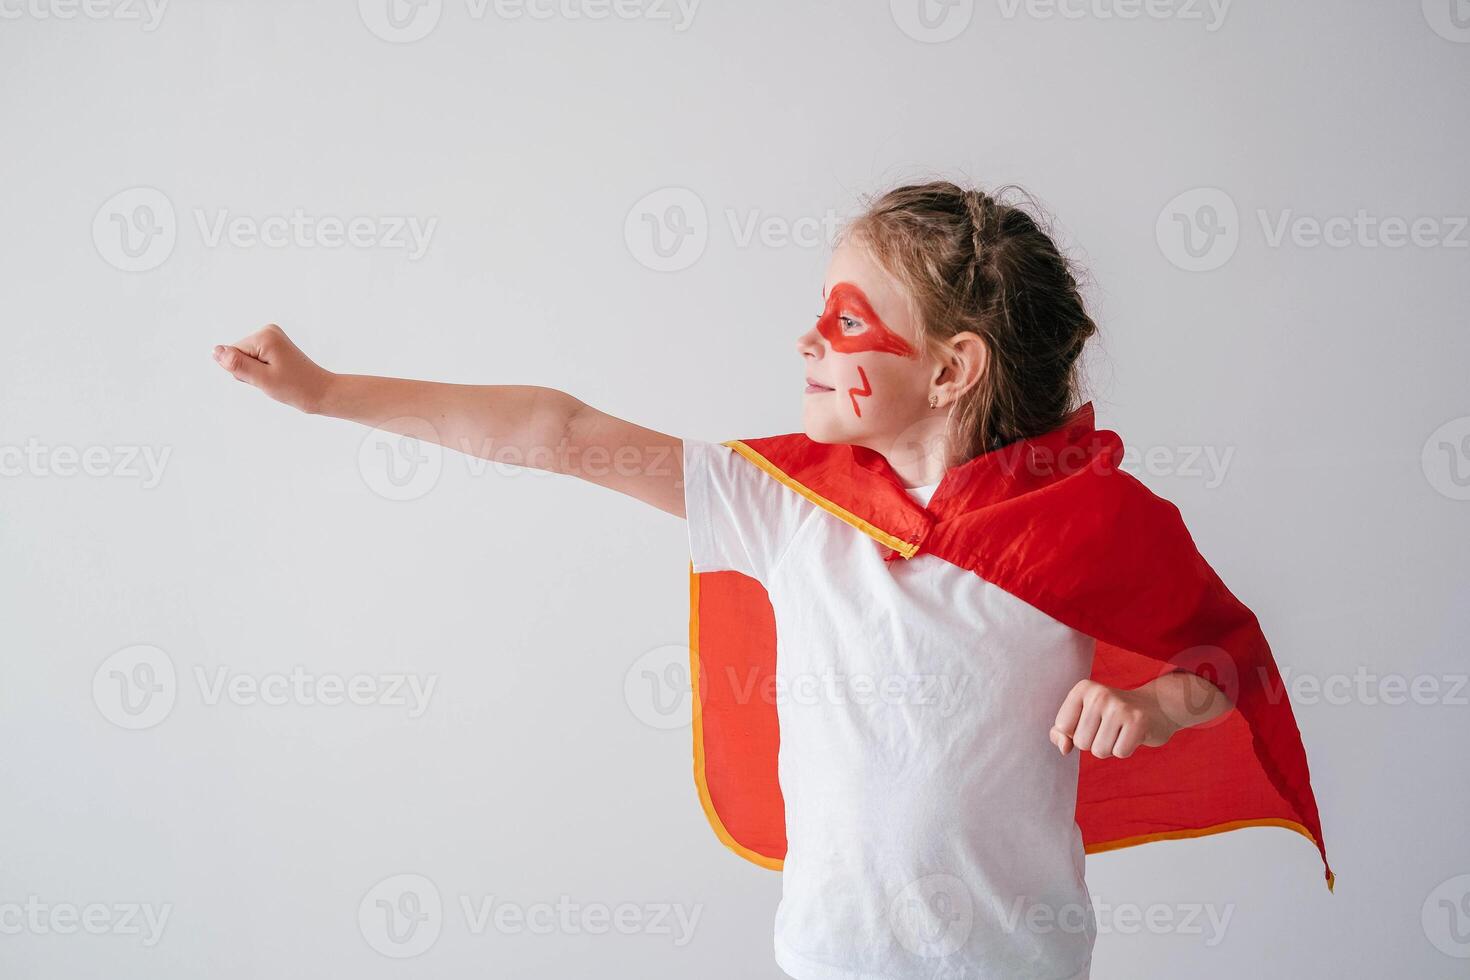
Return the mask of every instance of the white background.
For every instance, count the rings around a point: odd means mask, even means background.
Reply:
[[[1196,906],[1231,915],[1227,929],[1103,927],[1095,977],[1463,976],[1470,953],[1470,791],[1465,774],[1470,488],[1466,236],[1470,38],[1445,3],[1233,3],[1223,14],[1191,3],[1125,19],[1116,3],[935,5],[927,32],[910,4],[715,2],[596,19],[576,4],[540,18],[448,0],[386,14],[385,1],[176,3],[163,9],[0,2],[0,330],[0,622],[0,975],[8,977],[778,977],[769,949],[780,876],[737,860],[711,834],[694,795],[687,716],[661,716],[646,687],[687,640],[687,550],[683,522],[572,478],[496,473],[453,453],[402,501],[361,428],[292,413],[221,374],[208,351],[274,320],[331,369],[467,382],[549,384],[653,428],[716,441],[799,428],[798,336],[819,310],[825,243],[800,233],[906,178],[1020,183],[1044,202],[1083,269],[1102,336],[1088,363],[1100,423],[1159,460],[1140,474],[1181,508],[1204,554],[1259,616],[1285,673],[1329,690],[1293,689],[1338,885],[1329,895],[1312,844],[1284,830],[1256,829],[1093,856],[1088,877],[1096,901],[1183,919]],[[460,901],[528,907],[540,902],[697,908],[694,936],[471,928]],[[298,668],[313,675],[436,678],[428,706],[213,701],[198,676],[263,680]],[[333,248],[305,235],[278,246],[209,237],[222,212],[250,227],[298,211],[313,220],[410,217],[433,230],[421,257],[385,241]],[[421,874],[443,902],[415,960],[381,955],[371,922],[380,881]],[[151,727],[127,731],[111,686],[137,644],[160,650],[177,683],[172,707]],[[95,936],[20,919],[26,906],[147,905],[170,913],[157,943],[114,922]],[[1330,245],[1276,227],[1362,213],[1375,221],[1432,219],[1418,242],[1391,247],[1370,227]],[[695,231],[669,259],[654,252],[648,222],[681,223]],[[1180,230],[1211,217],[1223,234],[1192,258]],[[1402,697],[1389,675],[1439,687],[1429,704]],[[747,221],[800,237],[743,238]],[[152,480],[142,453],[169,454]],[[1228,469],[1188,461],[1209,449]]]

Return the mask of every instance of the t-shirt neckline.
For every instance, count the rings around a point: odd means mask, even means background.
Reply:
[[[908,495],[916,500],[922,505],[926,505],[939,485],[938,481],[930,484],[913,487],[907,487],[903,488]]]

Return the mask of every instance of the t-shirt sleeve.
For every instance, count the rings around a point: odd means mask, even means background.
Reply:
[[[814,510],[813,505],[798,493],[785,486],[726,445],[685,438],[683,444],[684,492],[692,566],[695,572],[735,570],[765,583],[805,518]]]

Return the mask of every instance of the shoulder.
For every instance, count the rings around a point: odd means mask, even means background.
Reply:
[[[1134,475],[1115,466],[1068,477],[1060,483],[1070,485],[1071,495],[1060,501],[1062,508],[1047,508],[1053,519],[1067,530],[1058,544],[1075,559],[1107,569],[1140,591],[1197,576],[1204,561],[1178,505],[1153,491]]]
[[[845,445],[818,443],[802,433],[788,433],[779,435],[727,440],[721,443],[758,469],[779,482],[790,485],[793,481],[806,485],[816,474],[833,472],[833,467],[845,459],[850,460],[850,447]]]
[[[847,447],[816,442],[804,433],[795,432],[775,435],[726,440],[720,444],[729,447],[747,458],[759,457],[778,465],[798,465],[801,461],[825,457]]]
[[[1020,476],[1017,481],[1031,485],[995,508],[998,519],[1016,522],[1044,537],[1057,532],[1070,551],[1121,551],[1131,553],[1167,546],[1170,551],[1193,546],[1179,506],[1151,490],[1142,481],[1119,466],[1121,453],[1109,451],[1082,453],[1070,459],[1063,455],[1033,459],[1016,464],[1035,470]]]

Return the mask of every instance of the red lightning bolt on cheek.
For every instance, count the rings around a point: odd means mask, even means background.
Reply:
[[[858,366],[857,370],[862,383],[862,387],[853,387],[848,389],[853,409],[856,416],[861,418],[861,412],[857,399],[859,395],[866,397],[872,395],[872,389],[864,371],[862,366]]]

